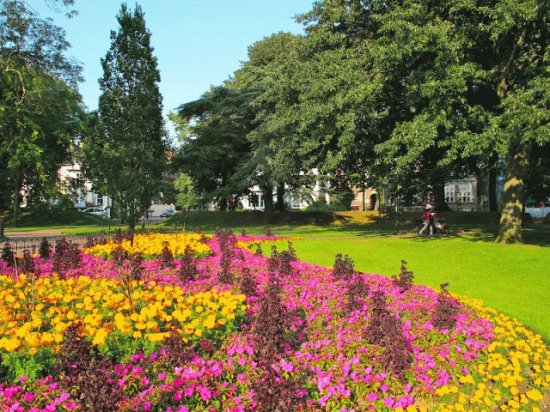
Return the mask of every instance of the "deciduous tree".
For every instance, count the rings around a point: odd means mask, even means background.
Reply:
[[[0,192],[6,195],[3,199],[13,206],[13,222],[17,225],[22,190],[25,189],[28,204],[46,201],[56,189],[58,167],[68,158],[73,138],[78,130],[79,114],[82,110],[76,84],[80,78],[80,66],[63,55],[69,46],[64,37],[64,32],[49,21],[40,18],[29,9],[25,2],[13,0],[0,2],[0,131],[2,138],[0,142]]]

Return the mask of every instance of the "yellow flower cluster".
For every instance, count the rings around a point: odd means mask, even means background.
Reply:
[[[486,359],[478,364],[473,374],[460,377],[452,384],[439,388],[435,393],[442,397],[438,403],[438,410],[443,411],[495,410],[506,411],[540,411],[540,402],[546,393],[550,392],[550,353],[541,336],[531,331],[515,320],[490,308],[483,307],[481,302],[462,298],[465,303],[472,307],[482,316],[495,325],[494,333],[495,339],[486,350]]]
[[[134,236],[133,243],[127,240],[123,240],[121,245],[129,254],[140,253],[146,255],[160,255],[165,244],[166,244],[174,256],[178,256],[183,254],[188,246],[194,254],[203,255],[209,254],[211,250],[209,246],[200,242],[202,236],[194,233],[180,233],[178,234],[155,234],[141,235],[139,234]],[[95,245],[94,247],[84,250],[88,253],[98,256],[111,254],[118,246],[116,242],[110,241],[109,243],[101,245]]]
[[[0,352],[26,351],[33,355],[40,347],[49,346],[56,353],[63,341],[63,331],[73,323],[81,323],[86,333],[95,345],[104,345],[112,334],[135,339],[145,339],[151,342],[159,342],[170,336],[171,332],[181,335],[184,341],[195,339],[212,329],[222,328],[237,317],[243,315],[246,308],[244,304],[245,296],[235,294],[230,291],[220,292],[214,290],[188,295],[179,286],[163,286],[155,283],[133,282],[131,293],[118,279],[91,279],[85,276],[63,280],[56,277],[37,279],[33,286],[23,275],[18,281],[6,276],[0,276]]]
[[[246,250],[253,253],[257,250],[257,246],[261,244],[261,243],[265,243],[265,241],[257,239],[249,241],[237,241],[236,244],[237,248]]]

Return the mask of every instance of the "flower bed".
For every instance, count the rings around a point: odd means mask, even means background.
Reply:
[[[157,256],[161,254],[164,246],[167,246],[171,253],[175,256],[179,256],[184,254],[186,249],[189,248],[197,255],[206,255],[210,253],[210,247],[203,242],[208,239],[207,235],[178,233],[180,234],[152,234],[146,235],[138,234],[129,239],[123,239],[119,242],[111,240],[104,244],[98,244],[86,249],[86,253],[98,256],[107,256],[113,253],[115,249],[120,247],[130,254],[139,253],[146,256]]]
[[[348,411],[383,410],[545,410],[549,408],[550,354],[541,337],[509,318],[477,302],[412,284],[412,275],[403,267],[398,279],[354,272],[351,260],[338,256],[333,269],[298,262],[292,250],[274,253],[270,259],[254,252],[263,238],[233,237],[229,232],[220,232],[208,244],[210,255],[201,257],[174,242],[170,248],[179,259],[150,257],[164,253],[160,237],[134,239],[140,249],[123,248],[134,255],[120,253],[120,244],[96,246],[78,257],[72,249],[60,247],[57,255],[31,258],[28,254],[11,266],[0,260],[0,353],[2,357],[0,395],[1,410],[161,410],[174,411],[315,410]],[[151,259],[146,261],[136,256],[137,251]],[[27,274],[17,274],[25,267]]]

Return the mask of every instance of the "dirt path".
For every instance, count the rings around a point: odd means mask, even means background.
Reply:
[[[36,238],[56,236],[61,236],[63,231],[69,228],[65,228],[61,229],[52,229],[34,230],[30,231],[26,230],[6,230],[4,233],[5,238],[8,240],[23,240],[27,239]]]

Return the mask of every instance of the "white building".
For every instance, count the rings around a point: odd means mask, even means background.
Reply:
[[[93,191],[91,181],[82,176],[81,166],[78,162],[74,161],[72,163],[63,165],[58,171],[59,179],[59,191],[68,196],[73,202],[75,208],[82,209],[90,207],[102,207],[106,209],[109,218],[113,203],[112,199],[107,195],[99,194]],[[148,217],[157,217],[164,211],[168,209],[175,210],[175,204],[167,204],[157,201],[153,201],[149,210]]]
[[[59,178],[59,191],[62,193],[67,195],[73,202],[75,208],[82,209],[89,207],[101,207],[106,208],[110,217],[110,209],[112,206],[112,200],[109,196],[96,193],[92,190],[92,183],[87,179],[83,177],[81,170],[81,165],[77,162],[73,162],[69,164],[62,165],[58,172]]]
[[[477,179],[472,176],[464,178],[450,181],[445,184],[445,200],[451,209],[457,211],[474,211],[479,209],[477,195]]]
[[[328,194],[323,192],[319,184],[316,184],[309,194],[305,195],[290,191],[285,192],[284,201],[289,209],[304,209],[320,198],[323,197],[326,203],[330,204],[330,198]],[[239,200],[244,210],[258,210],[263,211],[265,208],[265,200],[263,194],[258,185],[250,189],[250,194],[247,196],[242,196]],[[272,194],[274,203],[276,198],[276,190],[275,188]]]

